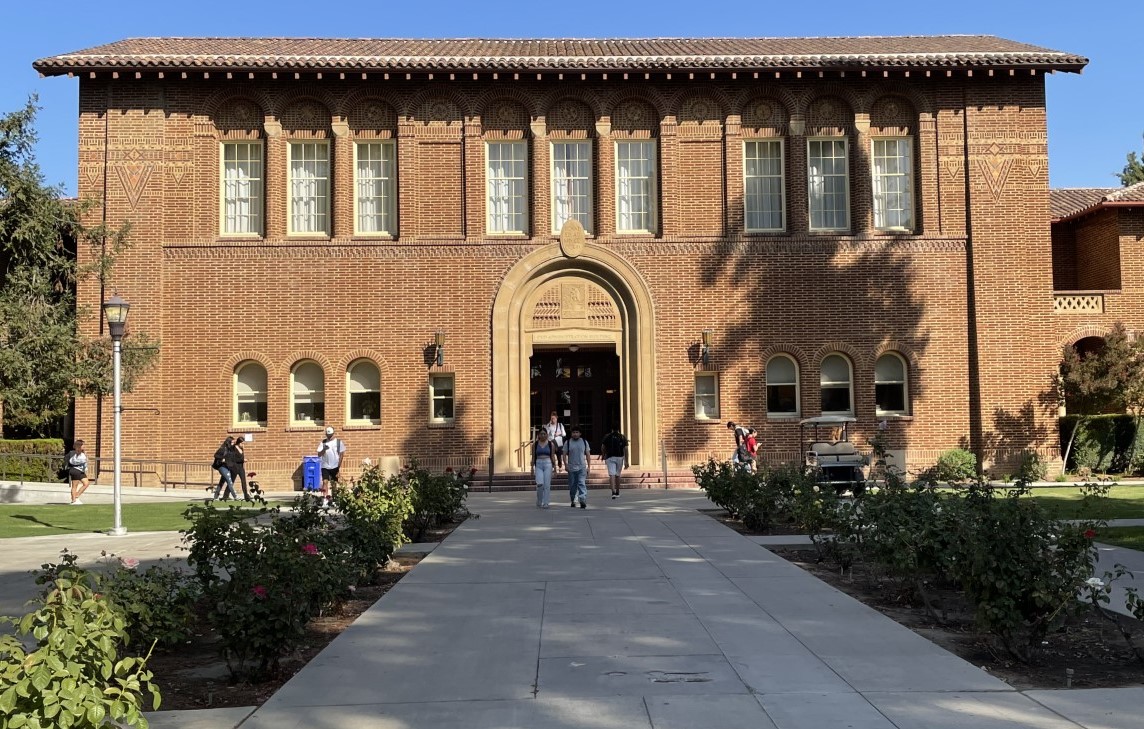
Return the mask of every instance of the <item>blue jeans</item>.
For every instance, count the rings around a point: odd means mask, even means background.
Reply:
[[[237,496],[233,486],[233,477],[229,470],[224,466],[217,469],[221,477],[218,484],[215,489],[213,496],[214,499],[218,499],[224,483],[226,487],[226,498],[236,499]]]
[[[587,471],[585,468],[580,470],[568,470],[568,480],[570,500],[574,502],[586,503],[587,493],[586,477]]]
[[[550,502],[550,496],[551,482],[553,471],[553,462],[548,458],[538,458],[534,466],[534,474],[537,487],[537,507],[548,507]]]

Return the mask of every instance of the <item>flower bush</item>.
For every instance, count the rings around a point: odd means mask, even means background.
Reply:
[[[368,579],[378,566],[386,564],[396,549],[406,542],[404,526],[413,510],[412,493],[399,476],[386,477],[379,466],[369,464],[351,488],[337,489],[334,494],[334,502],[345,523],[344,541],[348,545],[359,568],[358,580]]]
[[[405,531],[411,541],[416,542],[422,540],[429,529],[453,519],[464,507],[471,481],[476,472],[476,468],[459,473],[450,468],[443,474],[433,474],[414,461],[404,468],[398,476],[410,489],[412,510],[406,520]]]
[[[126,618],[126,631],[131,643],[141,645],[153,641],[164,647],[176,646],[186,640],[193,620],[194,606],[200,595],[197,583],[177,566],[163,563],[139,570],[139,560],[128,557],[112,560],[109,572],[103,580],[103,590],[108,599],[117,605]]]
[[[713,503],[729,512],[732,517],[741,520],[747,528],[754,530],[766,530],[777,524],[795,524],[815,534],[833,525],[839,501],[833,489],[820,489],[812,477],[806,474],[798,466],[763,467],[756,474],[729,462],[709,459],[707,463],[691,467],[697,483]]]
[[[75,556],[66,553],[60,564],[46,566],[39,579],[47,588],[36,609],[21,618],[0,619],[14,625],[16,634],[0,636],[0,725],[3,729],[61,727],[99,729],[111,725],[146,728],[148,724],[142,713],[146,696],[151,696],[151,710],[159,709],[161,697],[145,664],[149,657],[121,656],[121,650],[127,642],[127,620],[120,608],[101,593],[101,575],[76,567]],[[30,650],[20,638],[35,640],[35,648]]]

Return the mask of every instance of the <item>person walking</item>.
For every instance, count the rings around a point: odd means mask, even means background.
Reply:
[[[627,439],[614,424],[609,433],[602,439],[601,444],[609,478],[613,500],[619,498],[621,475],[625,465],[625,454],[628,443]]]
[[[223,500],[235,499],[237,498],[233,485],[233,477],[228,464],[233,465],[233,457],[231,453],[233,447],[234,439],[228,435],[216,451],[213,458],[212,468],[218,471],[220,477],[213,493],[212,499],[218,500],[225,484],[226,490]]]
[[[550,493],[552,476],[555,468],[555,447],[548,438],[548,432],[541,428],[537,434],[537,438],[533,445],[533,467],[537,490],[537,508],[548,509],[550,505]]]
[[[590,468],[590,447],[588,441],[582,438],[580,428],[574,425],[571,430],[570,438],[565,445],[565,460],[568,476],[569,491],[571,506],[575,507],[578,502],[581,509],[586,509],[587,491],[587,479]]]
[[[243,493],[243,500],[249,502],[251,499],[248,488],[247,475],[245,467],[245,455],[244,451],[245,443],[245,439],[239,436],[234,442],[231,451],[231,460],[228,466],[231,472],[232,479],[240,480]]]
[[[325,437],[318,447],[317,452],[321,457],[322,490],[323,498],[323,506],[329,506],[332,488],[337,485],[342,457],[346,449],[346,445],[342,439],[335,437],[334,427],[327,427],[325,431]]]
[[[72,450],[68,452],[66,459],[71,495],[70,501],[71,505],[82,505],[80,497],[89,487],[87,472],[88,457],[85,451],[85,442],[81,439],[75,441]]]
[[[553,410],[550,415],[550,420],[544,427],[548,435],[548,439],[553,445],[555,449],[556,469],[558,470],[564,467],[564,452],[563,447],[565,443],[567,436],[564,425],[559,421],[559,417],[557,411]]]

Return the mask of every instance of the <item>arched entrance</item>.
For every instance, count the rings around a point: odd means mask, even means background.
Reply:
[[[599,421],[618,416],[620,427],[628,437],[631,467],[649,468],[655,460],[654,315],[648,288],[636,270],[624,259],[601,246],[585,244],[573,247],[550,244],[525,256],[505,275],[492,310],[492,428],[494,469],[500,472],[526,470],[528,461],[523,446],[529,442],[537,407],[545,411],[568,391],[572,422],[586,414]],[[567,390],[553,380],[557,365],[569,381]],[[594,429],[605,428],[608,423],[594,423]],[[612,382],[617,392],[608,394]]]

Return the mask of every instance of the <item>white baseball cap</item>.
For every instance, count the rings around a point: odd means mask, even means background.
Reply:
[[[334,428],[332,427],[327,427],[325,431],[326,435],[333,435],[334,433]]]

